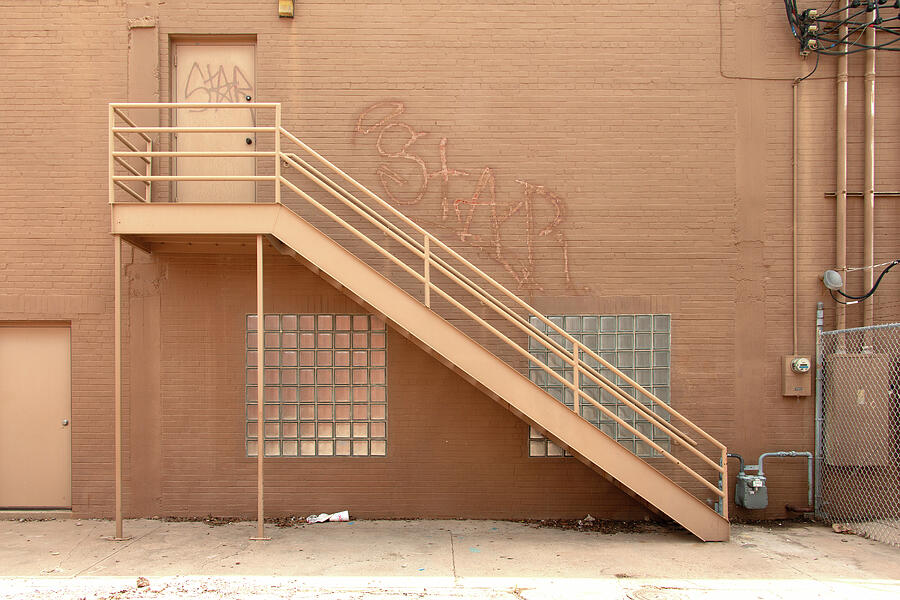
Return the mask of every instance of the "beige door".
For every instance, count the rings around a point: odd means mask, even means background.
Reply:
[[[71,398],[70,330],[67,326],[0,327],[0,508],[67,508],[71,506],[71,429],[69,425]]]
[[[255,101],[255,47],[251,44],[237,44],[219,45],[183,42],[175,45],[174,102],[239,103]],[[175,197],[177,202],[255,202],[255,182],[241,182],[181,181],[175,185]],[[245,152],[256,150],[256,136],[252,133],[177,133],[174,140],[177,151]],[[254,115],[251,109],[204,108],[200,109],[176,109],[175,124],[180,127],[241,127],[254,125]],[[249,158],[190,157],[176,159],[175,171],[177,175],[255,175],[255,159]]]

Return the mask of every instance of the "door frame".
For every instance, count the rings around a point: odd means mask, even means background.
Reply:
[[[168,35],[168,66],[169,72],[168,81],[169,87],[168,94],[169,98],[168,102],[176,103],[177,88],[176,55],[178,45],[208,46],[227,45],[237,46],[241,45],[252,46],[253,53],[254,88],[258,91],[257,74],[257,43],[258,39],[256,34],[184,34],[176,33]],[[176,202],[178,197],[177,191],[178,181],[170,181],[168,202]],[[169,173],[177,176],[177,161],[176,157],[169,157]],[[167,116],[172,126],[177,126],[177,112],[173,109]],[[169,146],[173,151],[177,151],[176,133],[169,140]],[[256,185],[254,183],[254,203],[257,195]],[[254,160],[254,175],[256,172],[256,160]]]

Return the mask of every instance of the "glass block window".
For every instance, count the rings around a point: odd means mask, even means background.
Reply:
[[[671,332],[671,316],[667,314],[645,315],[554,315],[547,318],[667,404],[670,404]],[[669,439],[661,430],[643,419],[637,418],[633,410],[623,405],[592,381],[583,376],[579,379],[581,389],[664,449],[669,450]],[[581,415],[599,429],[639,456],[650,457],[661,455],[647,444],[583,398],[579,405]],[[567,407],[574,408],[573,392],[534,363],[529,366],[530,379]],[[573,381],[573,370],[571,364],[561,359],[531,338],[529,352],[567,380]],[[531,428],[528,439],[530,456],[565,456],[561,449]],[[651,402],[606,368],[600,368],[599,361],[583,355],[583,360],[646,406],[651,407]],[[571,344],[535,317],[531,317],[532,324],[571,352]],[[670,420],[664,409],[654,406],[650,409],[664,420]]]
[[[264,412],[263,421],[265,456],[386,456],[386,332],[384,322],[374,315],[307,314],[266,314],[262,360],[264,371]],[[246,317],[246,451],[248,456],[256,456],[259,448],[260,417],[257,413],[257,370],[260,366],[260,354],[257,348],[257,315],[251,314]]]

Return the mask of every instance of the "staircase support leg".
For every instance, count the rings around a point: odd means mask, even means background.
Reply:
[[[257,298],[257,487],[258,517],[257,536],[250,539],[259,541],[271,539],[265,536],[264,523],[264,469],[265,435],[264,394],[264,340],[263,279],[263,235],[256,235],[256,276]]]
[[[121,236],[117,235],[114,238],[114,251],[115,287],[114,294],[115,298],[114,307],[114,367],[115,371],[114,378],[115,399],[114,404],[114,428],[115,510],[115,540],[124,539],[123,532],[122,499],[122,441],[121,437],[122,403],[121,368],[121,249]]]

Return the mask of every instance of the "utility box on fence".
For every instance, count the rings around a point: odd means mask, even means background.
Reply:
[[[825,463],[834,466],[891,466],[892,415],[891,402],[891,356],[887,354],[869,353],[833,353],[825,356]]]

